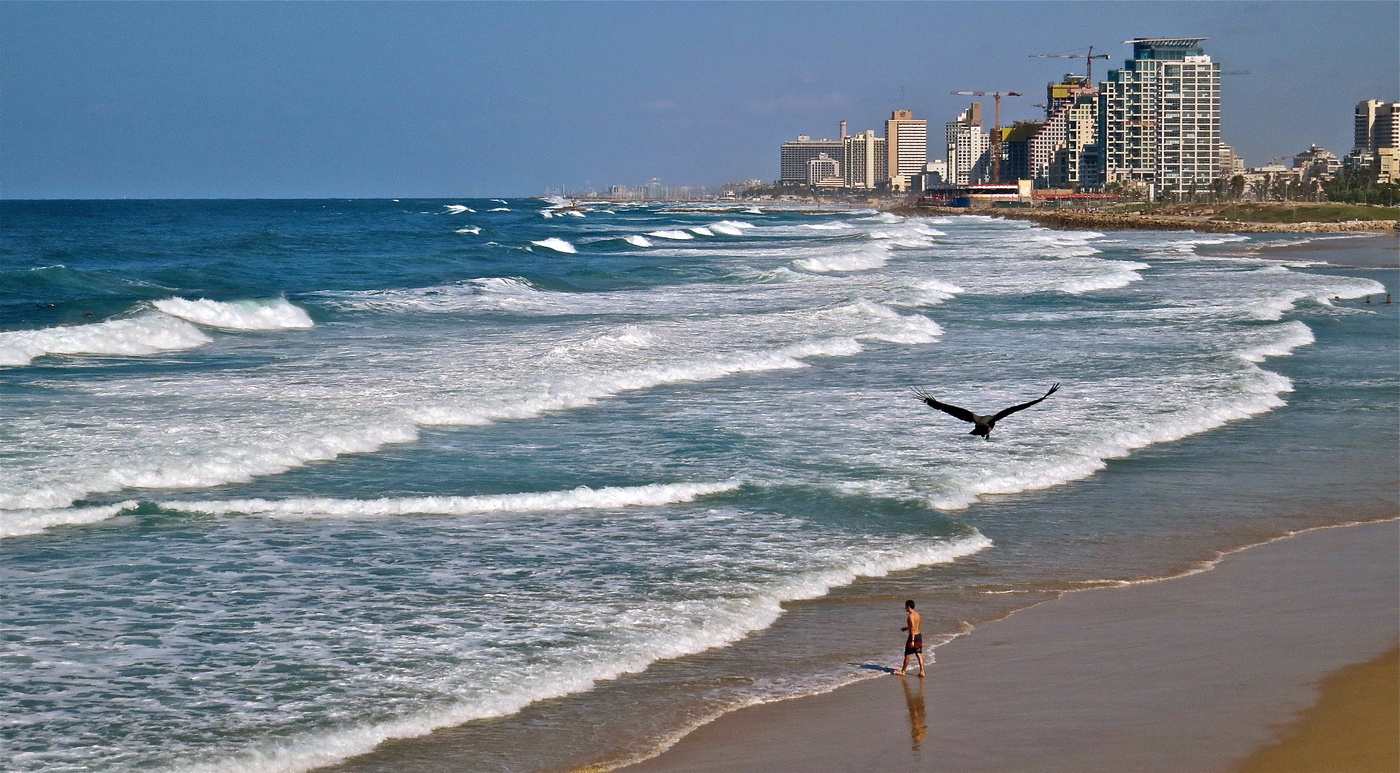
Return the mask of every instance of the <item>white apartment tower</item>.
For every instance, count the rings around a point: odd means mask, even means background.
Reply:
[[[947,154],[946,183],[952,185],[966,185],[984,182],[990,173],[990,136],[982,130],[981,103],[973,102],[969,108],[958,116],[957,120],[946,124],[945,131]]]
[[[905,191],[909,189],[912,178],[924,171],[927,160],[927,121],[920,119],[914,119],[910,110],[894,110],[886,124],[887,156],[887,175],[892,190]]]
[[[845,153],[844,176],[846,188],[857,189],[873,189],[888,180],[888,154],[886,138],[878,137],[873,130],[866,130],[847,137],[844,141]]]
[[[1148,187],[1149,192],[1176,193],[1207,190],[1217,174],[1220,138],[1220,65],[1205,55],[1199,44],[1204,38],[1143,38],[1132,40],[1133,56],[1121,69],[1111,70],[1101,86],[1100,119],[1104,183],[1135,181]]]

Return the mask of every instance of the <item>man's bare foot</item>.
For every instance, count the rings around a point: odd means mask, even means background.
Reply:
[[[897,669],[899,670],[894,670],[891,672],[895,675],[905,675],[905,670],[901,669]]]
[[[920,678],[923,678],[927,675],[922,671],[921,671],[916,675]]]

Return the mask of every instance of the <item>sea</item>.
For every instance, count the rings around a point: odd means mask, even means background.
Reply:
[[[898,665],[904,598],[917,598],[931,646],[1062,592],[1165,578],[1208,568],[1222,553],[1302,529],[1394,517],[1400,386],[1396,270],[1321,264],[1318,252],[1268,250],[1336,236],[1061,231],[986,216],[905,217],[870,209],[801,209],[743,203],[610,203],[549,199],[0,202],[0,768],[17,773],[299,773],[303,771],[605,771],[657,752],[692,728],[739,706],[833,689]],[[914,388],[983,414],[1040,397],[1057,382],[1055,395],[1000,422],[988,440],[914,398]]]

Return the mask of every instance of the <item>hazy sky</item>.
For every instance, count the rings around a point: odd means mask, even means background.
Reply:
[[[1351,148],[1353,105],[1366,98],[1400,99],[1400,2],[670,2],[431,2],[0,2],[0,198],[364,197],[535,195],[547,187],[634,184],[656,177],[671,186],[778,176],[778,144],[800,133],[833,137],[842,118],[852,130],[881,129],[892,108],[907,107],[931,122],[931,151],[967,98],[948,96],[950,90],[1017,90],[1028,96],[1004,101],[1003,121],[1037,116],[1046,84],[1083,62],[1027,57],[1094,45],[1114,59],[1095,62],[1095,78],[1131,54],[1123,40],[1143,36],[1207,37],[1204,47],[1228,72],[1223,90],[1223,135],[1253,166],[1317,143],[1341,155]]]

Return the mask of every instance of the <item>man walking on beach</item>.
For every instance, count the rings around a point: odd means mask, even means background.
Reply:
[[[921,616],[915,609],[915,600],[907,600],[905,604],[906,616],[906,626],[900,629],[908,632],[904,653],[904,658],[901,667],[893,673],[903,676],[906,672],[910,655],[915,655],[919,666],[918,676],[922,678],[925,674],[925,667],[923,657],[923,645],[920,627],[921,621]]]

